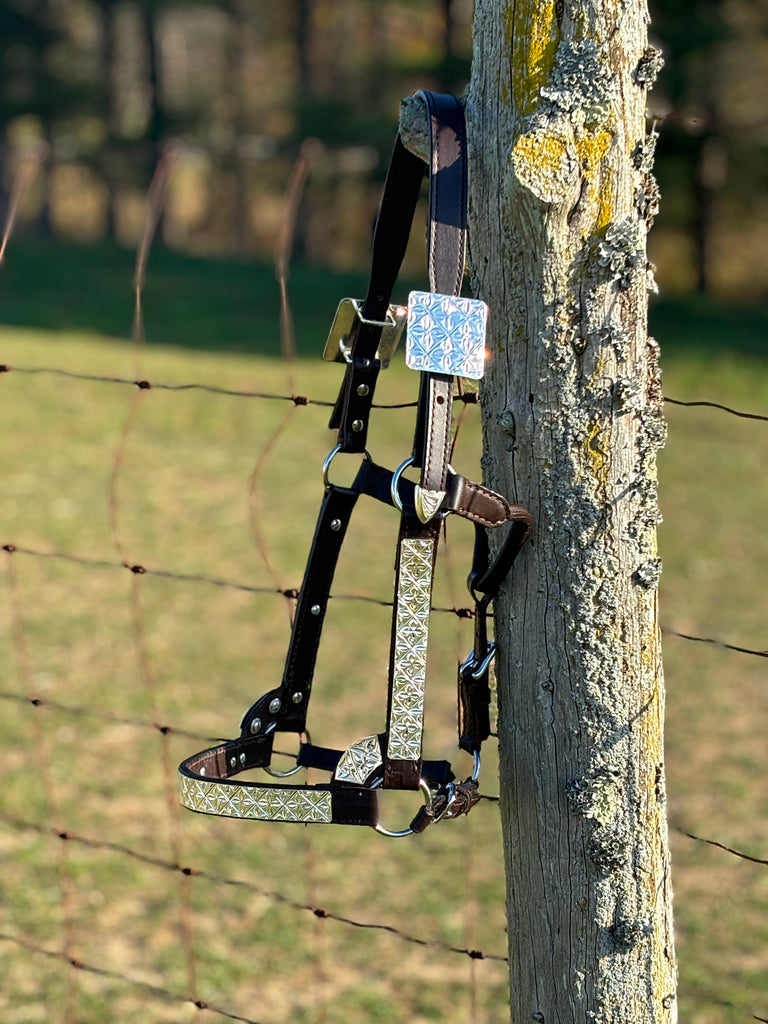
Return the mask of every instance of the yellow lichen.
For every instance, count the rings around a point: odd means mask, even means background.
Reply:
[[[588,425],[588,431],[584,449],[591,467],[593,477],[596,482],[605,486],[607,481],[608,457],[606,451],[604,432],[599,421],[597,421]]]
[[[567,198],[573,190],[578,178],[578,163],[571,139],[551,129],[540,129],[523,134],[517,139],[512,152],[512,166],[517,180],[542,201],[550,203],[561,201]]]
[[[575,144],[583,174],[589,187],[589,198],[596,207],[594,218],[585,228],[585,236],[595,234],[605,229],[612,220],[613,206],[613,191],[611,174],[604,173],[603,163],[608,154],[613,138],[612,133],[605,129],[591,130],[587,129],[576,133]]]
[[[555,15],[555,0],[519,0],[507,10],[506,24],[508,52],[513,52],[519,48],[523,50],[523,60],[518,60],[513,55],[513,98],[518,112],[525,116],[533,112],[538,104],[540,87],[544,85],[553,62],[559,39],[559,28]]]

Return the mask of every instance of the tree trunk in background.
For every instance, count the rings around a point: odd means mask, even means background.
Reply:
[[[148,150],[148,181],[152,180],[161,158],[167,130],[168,122],[163,100],[161,57],[156,18],[157,13],[153,4],[144,0],[139,9],[139,22],[145,54],[149,104],[149,115],[144,137]],[[157,210],[156,237],[163,238],[164,209]]]
[[[693,200],[693,234],[695,245],[696,288],[699,294],[708,294],[710,290],[710,272],[714,231],[715,199],[725,184],[727,177],[727,151],[719,136],[720,119],[714,101],[710,100],[703,135],[698,141],[696,162],[693,170],[694,178],[691,191]]]
[[[241,148],[247,132],[248,122],[246,105],[247,93],[246,59],[251,42],[244,6],[237,0],[224,0],[223,6],[228,18],[226,53],[225,81],[228,101],[227,108],[231,131],[231,145],[225,161],[226,168],[231,176],[233,195],[231,232],[237,257],[244,258],[249,254],[252,234],[248,167]]]
[[[296,49],[297,82],[301,93],[305,95],[311,91],[312,87],[311,60],[311,32],[312,0],[296,0],[295,9],[294,33]]]
[[[99,91],[102,108],[101,113],[106,126],[107,136],[102,155],[102,177],[106,191],[105,218],[105,235],[112,240],[116,237],[117,215],[117,202],[120,158],[117,151],[118,131],[115,103],[114,68],[117,43],[115,21],[115,0],[97,0],[97,7],[100,13],[99,29],[101,38],[99,76]]]
[[[508,886],[511,1017],[514,1022],[640,1024],[676,1021],[676,991],[662,747],[664,697],[657,615],[657,452],[665,437],[656,343],[646,333],[647,290],[652,280],[645,253],[646,232],[656,207],[656,186],[650,171],[655,138],[645,128],[645,97],[661,61],[646,43],[647,14],[645,0],[477,0],[473,73],[466,107],[470,143],[471,269],[474,291],[490,304],[489,363],[482,390],[485,482],[533,511],[536,530],[497,606],[502,811]]]
[[[454,0],[442,0],[443,16],[444,20],[443,43],[443,57],[446,63],[450,62],[454,57],[454,45],[453,47],[455,14],[454,5]]]

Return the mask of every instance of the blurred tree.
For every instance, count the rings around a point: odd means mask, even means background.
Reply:
[[[118,124],[113,73],[117,43],[115,19],[116,0],[94,0],[98,11],[97,25],[99,61],[97,75],[99,83],[96,102],[98,114],[104,125],[105,135],[100,155],[100,168],[105,187],[105,230],[108,238],[114,238],[116,233],[116,216],[117,185],[119,173],[115,151],[118,137]]]
[[[49,4],[44,0],[36,0],[26,3],[21,0],[6,0],[0,7],[0,114],[4,127],[2,143],[4,166],[15,163],[15,150],[42,144],[50,152],[51,125],[55,116],[68,106],[68,99],[61,83],[50,73],[48,58],[50,49],[60,37],[50,19]],[[41,177],[43,199],[40,203],[34,225],[37,231],[46,234],[50,232],[49,210],[47,200],[47,176],[44,172]],[[7,172],[3,182],[6,203],[8,196]],[[16,127],[15,138],[8,136],[11,127]]]
[[[703,293],[709,290],[710,251],[714,192],[723,185],[723,149],[722,136],[724,125],[720,104],[722,91],[719,70],[720,48],[728,30],[723,16],[724,0],[698,0],[694,5],[684,0],[665,0],[654,15],[654,34],[661,39],[664,50],[670,55],[660,79],[659,90],[666,93],[671,109],[664,127],[664,142],[659,162],[659,173],[664,177],[669,164],[676,164],[669,171],[672,180],[681,180],[690,199],[687,216],[689,228],[695,241],[696,279],[697,290]]]
[[[686,227],[694,241],[696,289],[703,293],[711,290],[713,273],[713,243],[725,206],[749,215],[742,200],[765,190],[764,160],[768,154],[765,107],[753,101],[768,90],[768,4],[763,0],[698,0],[693,4],[684,0],[663,0],[654,11],[653,30],[668,58],[659,79],[659,92],[665,99],[659,110],[664,118],[658,170],[665,198],[664,221]]]

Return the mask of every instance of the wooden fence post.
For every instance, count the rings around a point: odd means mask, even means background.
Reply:
[[[475,292],[492,307],[489,368],[482,392],[486,477],[491,486],[528,505],[536,518],[535,536],[497,607],[502,808],[507,878],[512,1021],[654,1024],[676,1020],[676,982],[663,770],[663,681],[657,613],[657,452],[665,437],[656,343],[647,337],[647,293],[653,282],[644,244],[659,196],[651,171],[655,135],[645,127],[646,94],[660,65],[660,55],[648,46],[646,0],[477,0],[473,70],[467,105],[471,169],[471,272]]]
[[[656,135],[645,126],[646,97],[662,59],[647,43],[646,0],[476,0],[472,78],[466,101],[470,159],[470,268],[473,292],[490,304],[489,361],[481,391],[485,481],[535,514],[535,532],[497,603],[500,768],[509,932],[511,1020],[517,1024],[667,1024],[677,1019],[662,739],[664,696],[657,611],[657,453],[665,437],[656,343],[647,336],[647,294],[654,281],[646,255],[646,235],[659,201],[651,167]]]

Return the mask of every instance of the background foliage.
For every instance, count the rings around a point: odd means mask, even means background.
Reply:
[[[469,75],[472,6],[470,0],[258,0],[33,0],[7,0],[0,12],[0,180],[7,193],[20,160],[45,159],[43,171],[23,206],[24,222],[40,234],[79,240],[113,238],[130,245],[138,236],[145,189],[161,151],[176,154],[162,234],[165,243],[184,252],[271,258],[279,226],[285,182],[301,142],[311,137],[319,141],[299,221],[295,256],[340,269],[354,267],[359,244],[367,240],[401,98],[423,86],[462,93]],[[652,95],[649,113],[660,133],[657,168],[664,199],[650,247],[666,290],[765,296],[765,262],[754,257],[768,248],[768,121],[764,99],[768,91],[768,0],[661,0],[652,7],[651,37],[665,52],[666,65]]]
[[[181,815],[181,841],[165,800],[159,736],[150,719],[209,735],[232,735],[241,711],[279,671],[289,627],[283,598],[145,575],[139,578],[144,645],[139,658],[129,575],[116,557],[109,483],[135,393],[130,387],[12,371],[0,377],[0,542],[104,562],[102,569],[5,552],[0,634],[3,757],[0,1016],[11,1024],[142,1019],[208,1023],[212,1014],[182,1003],[192,987],[181,908],[188,899],[199,996],[263,1022],[506,1021],[506,965],[472,960],[315,917],[312,905],[450,944],[503,953],[506,944],[498,824],[493,805],[413,843],[390,844],[354,830],[302,830]],[[286,207],[286,185],[303,142],[317,138],[298,221],[289,285],[300,357],[293,382],[296,391],[332,401],[339,374],[316,358],[339,296],[361,294],[371,227],[401,97],[424,86],[461,92],[469,74],[471,4],[398,0],[197,0],[7,0],[0,8],[0,174],[6,207],[14,205],[13,183],[35,176],[20,205],[18,229],[0,269],[0,364],[133,378],[137,364],[131,334],[133,262],[150,178],[162,153],[173,158],[158,247],[151,254],[144,299],[147,344],[140,367],[150,380],[286,392],[290,384],[279,356],[278,296],[272,261]],[[767,696],[764,660],[675,636],[684,633],[765,651],[766,425],[711,410],[667,407],[671,437],[661,459],[661,600],[668,707],[667,766],[681,980],[680,1019],[693,1024],[729,1024],[768,1016],[768,875],[765,868],[683,835],[686,831],[764,859],[768,850]],[[768,241],[766,0],[658,1],[652,27],[668,61],[652,95],[662,207],[650,240],[663,296],[653,304],[651,330],[661,343],[666,394],[766,413],[766,245]],[[282,405],[200,393],[143,392],[118,474],[119,534],[132,559],[157,568],[269,586],[297,586],[319,495],[318,467],[329,445],[324,407],[298,409],[266,462],[258,503],[272,574],[254,544],[251,475],[286,413]],[[359,671],[363,660],[386,663],[387,610],[341,601],[324,650],[316,704],[318,741],[342,744],[369,730],[382,705],[381,676]],[[454,663],[469,650],[469,624],[439,619],[429,744],[444,757],[453,755]],[[337,590],[391,597],[391,517],[374,518],[370,543],[350,547]],[[382,414],[375,455],[393,465],[407,448],[411,412]],[[186,897],[170,863],[178,849],[197,869],[256,886],[248,890],[195,878]],[[45,779],[54,779],[60,824],[115,849],[65,843],[50,833]],[[10,934],[113,973],[87,974],[5,939]],[[461,556],[439,585],[442,604],[465,604]],[[409,376],[393,365],[382,385],[391,401],[413,399]],[[173,734],[167,741],[174,764],[200,744]],[[469,422],[460,465],[472,476],[474,442]],[[407,269],[418,280],[424,260],[416,238]],[[484,760],[484,790],[495,792],[491,751]],[[376,652],[360,639],[364,628],[382,639]],[[42,735],[51,771],[40,770]],[[174,1004],[159,989],[183,994]]]

